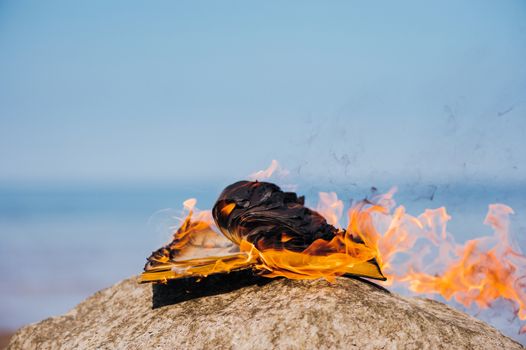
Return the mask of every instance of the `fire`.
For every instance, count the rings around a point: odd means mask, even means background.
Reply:
[[[248,180],[254,181],[258,180],[259,181],[263,180],[268,179],[277,174],[278,175],[283,177],[288,175],[289,171],[285,169],[282,168],[277,160],[272,160],[271,163],[267,169],[261,170],[254,173],[248,176]]]
[[[467,307],[489,308],[499,299],[509,300],[516,308],[516,313],[520,320],[526,320],[526,256],[514,245],[509,232],[510,215],[515,212],[504,204],[490,204],[484,223],[492,229],[493,234],[458,244],[447,230],[447,224],[452,219],[445,208],[427,209],[419,216],[410,215],[403,206],[396,206],[393,197],[396,189],[355,203],[347,211],[348,225],[343,229],[341,223],[345,206],[335,192],[320,192],[316,211],[304,207],[303,198],[269,183],[244,181],[231,185],[222,193],[212,211],[198,211],[195,198],[184,202],[185,216],[169,244],[153,253],[141,277],[141,282],[163,282],[169,279],[193,276],[200,277],[243,269],[250,269],[266,277],[284,277],[292,279],[313,279],[322,278],[333,282],[337,276],[352,275],[382,280],[386,286],[402,286],[415,293],[440,295],[448,300],[453,300]],[[280,166],[274,161],[269,169],[255,173],[252,177],[261,179],[271,176]]]
[[[293,279],[309,279],[324,278],[332,282],[337,277],[348,274],[384,280],[385,279],[376,260],[377,251],[363,242],[359,237],[346,230],[336,228],[328,223],[324,217],[317,212],[305,207],[303,203],[304,199],[291,192],[284,192],[277,186],[269,183],[242,181],[227,187],[220,196],[213,210],[194,213],[195,200],[188,200],[183,204],[188,213],[170,243],[152,254],[141,277],[141,282],[164,281],[170,279],[191,276],[201,277],[216,273],[223,273],[245,268],[250,268],[267,277],[285,277]],[[335,221],[343,210],[343,203],[337,200],[336,194],[322,195],[326,200],[322,205]],[[212,250],[217,247],[208,243],[208,249],[194,249],[207,247],[207,242],[221,235],[229,240],[228,250],[219,255]],[[336,205],[329,203],[333,199]]]
[[[510,245],[508,235],[509,214],[514,213],[509,207],[499,204],[492,204],[489,208],[485,223],[493,228],[494,232],[493,236],[471,240],[462,245],[454,243],[453,239],[446,230],[447,223],[451,218],[444,208],[433,210],[428,210],[417,218],[421,225],[414,225],[419,229],[412,232],[404,229],[399,226],[394,228],[395,232],[406,236],[412,236],[411,240],[414,242],[419,239],[425,240],[422,255],[412,255],[410,260],[406,264],[406,273],[396,273],[396,269],[392,268],[393,272],[388,274],[393,281],[408,282],[411,290],[421,293],[439,293],[447,299],[453,298],[466,306],[476,303],[480,307],[487,307],[498,298],[504,298],[516,301],[520,306],[519,315],[523,320],[526,315],[525,296],[517,284],[521,278],[518,260],[525,258]],[[437,256],[433,259],[424,263],[426,255],[430,255],[434,245],[438,250]],[[379,245],[379,251],[382,256],[384,250],[388,254],[392,246],[385,245]]]
[[[332,282],[336,277],[347,273],[360,276],[366,276],[378,279],[384,279],[378,267],[371,266],[370,260],[376,258],[376,251],[361,244],[353,242],[349,236],[344,234],[338,235],[328,242],[321,239],[316,240],[306,249],[302,252],[295,252],[290,250],[270,248],[260,250],[253,244],[244,239],[240,241],[238,249],[232,249],[225,255],[211,255],[211,250],[217,246],[201,244],[209,250],[201,250],[204,255],[198,256],[194,255],[191,260],[184,257],[189,254],[183,250],[193,244],[189,243],[197,237],[210,235],[212,229],[215,225],[206,218],[194,221],[192,217],[193,213],[189,213],[179,229],[175,232],[173,241],[166,247],[154,252],[150,258],[145,272],[141,277],[141,282],[159,281],[164,282],[170,279],[192,276],[204,277],[218,273],[224,273],[246,268],[253,268],[266,277],[286,277],[290,279],[311,279],[324,278]],[[170,260],[175,256],[178,260]]]
[[[403,205],[389,211],[388,205],[380,204],[381,200],[391,200],[392,192],[371,201],[360,202],[349,210],[349,222],[350,230],[359,233],[368,246],[376,248],[380,265],[387,278],[386,285],[396,284],[406,286],[415,293],[440,295],[447,300],[453,299],[466,307],[488,308],[499,299],[507,299],[517,306],[516,313],[521,320],[526,320],[526,285],[525,276],[526,258],[517,247],[513,246],[509,231],[509,216],[514,213],[511,207],[501,204],[490,204],[484,223],[492,228],[493,235],[470,240],[463,244],[456,244],[453,237],[447,230],[447,224],[451,219],[445,208],[429,209],[417,217],[407,214]],[[380,234],[375,227],[382,226],[382,220],[386,229]],[[402,254],[407,260],[397,263],[396,258]],[[522,327],[521,332],[525,331],[526,327]]]
[[[373,272],[367,262],[375,257],[375,251],[367,248],[355,249],[352,254],[336,249],[331,250],[329,254],[317,254],[316,250],[320,249],[326,253],[327,247],[319,241],[303,252],[297,252],[272,249],[260,251],[250,245],[259,257],[259,263],[255,266],[258,270],[268,271],[262,275],[266,277],[285,277],[291,279],[313,279],[324,278],[329,281],[334,281],[335,277],[343,275],[348,272],[357,275],[374,277],[375,270]],[[340,246],[341,242],[336,243],[330,242],[336,245]],[[243,240],[246,245],[251,244]],[[376,277],[381,279],[381,274]]]
[[[334,192],[320,192],[318,205],[316,210],[327,219],[327,222],[332,225],[338,225],[341,218],[343,214],[344,205],[342,201],[337,198],[337,194]]]

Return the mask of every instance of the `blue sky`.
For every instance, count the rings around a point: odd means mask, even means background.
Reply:
[[[403,181],[444,182],[477,180],[506,182],[526,179],[526,3],[522,1],[444,1],[432,3],[417,1],[379,1],[375,2],[243,1],[121,1],[4,1],[0,2],[0,182],[160,182],[239,178],[267,166],[271,159],[277,159],[297,176],[334,181]]]

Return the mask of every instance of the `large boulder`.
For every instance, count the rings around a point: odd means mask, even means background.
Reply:
[[[64,315],[47,319],[20,329],[12,338],[8,349],[153,349],[197,349],[220,348],[249,349],[445,349],[523,349],[521,345],[503,335],[491,326],[441,303],[426,299],[404,297],[387,291],[371,283],[347,278],[338,278],[333,285],[324,280],[302,281],[281,279],[269,280],[255,277],[243,272],[209,278],[202,281],[179,280],[165,285],[139,285],[133,277],[95,294]]]

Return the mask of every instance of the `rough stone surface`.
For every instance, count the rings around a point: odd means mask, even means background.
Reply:
[[[521,345],[506,337],[490,326],[441,303],[425,299],[407,298],[387,292],[378,287],[358,280],[341,278],[333,284],[323,281],[264,280],[237,273],[202,281],[177,281],[164,286],[139,285],[133,277],[95,294],[64,315],[47,319],[20,329],[12,338],[8,349],[117,349],[207,349],[211,348],[242,349],[514,349],[523,349]]]

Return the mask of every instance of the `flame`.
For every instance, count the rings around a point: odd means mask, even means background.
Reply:
[[[341,245],[340,238],[336,238],[327,244],[326,241],[321,240],[314,242],[305,252],[296,252],[285,250],[267,249],[260,251],[254,248],[260,258],[258,263],[255,267],[260,270],[267,271],[262,274],[266,277],[286,277],[290,279],[314,279],[323,278],[331,282],[335,280],[335,277],[349,273],[357,275],[370,275],[376,274],[379,279],[381,275],[371,267],[368,261],[374,258],[376,254],[375,250],[365,247],[355,247],[351,255],[347,251],[336,248]],[[326,254],[318,254],[317,249],[318,249]],[[327,255],[327,250],[328,246],[332,248]],[[243,241],[245,245],[249,244],[253,247],[250,243]]]
[[[470,240],[463,245],[456,244],[446,229],[447,223],[451,218],[443,207],[435,210],[427,210],[417,218],[416,230],[412,232],[399,226],[394,226],[393,231],[406,237],[413,236],[410,240],[414,244],[417,239],[423,239],[424,243],[421,255],[414,253],[406,264],[406,273],[387,272],[388,276],[397,282],[408,283],[411,290],[420,293],[438,293],[448,300],[453,298],[468,308],[473,303],[482,308],[490,307],[497,299],[502,298],[516,302],[519,308],[518,315],[521,319],[526,319],[526,297],[522,283],[518,261],[526,259],[522,254],[511,246],[509,238],[509,215],[514,212],[510,207],[500,204],[491,204],[484,223],[491,226],[495,233],[491,236]],[[388,255],[395,247],[401,252],[411,252],[406,249],[401,249],[399,245],[382,244],[379,248],[380,255],[384,256],[384,250]],[[424,259],[431,255],[432,245],[438,249],[438,254],[432,259]],[[413,217],[407,216],[411,221],[415,221]],[[388,259],[383,260],[392,260],[393,255]]]
[[[526,320],[526,257],[514,244],[510,234],[510,215],[514,214],[511,207],[501,204],[490,204],[484,223],[494,231],[492,235],[469,240],[463,244],[457,244],[447,229],[447,224],[452,218],[444,207],[426,210],[417,217],[407,213],[404,206],[396,206],[393,197],[396,187],[388,192],[356,203],[347,211],[348,223],[346,230],[340,229],[331,241],[318,239],[302,252],[266,247],[257,247],[245,240],[241,240],[238,245],[226,240],[219,232],[209,211],[196,211],[196,199],[189,199],[183,203],[187,213],[171,244],[155,253],[149,270],[141,277],[143,282],[163,280],[188,276],[207,276],[211,274],[250,268],[267,277],[285,277],[293,279],[311,279],[324,278],[329,281],[348,273],[376,278],[387,277],[386,286],[399,286],[407,288],[414,293],[428,295],[439,295],[448,300],[453,300],[467,307],[489,308],[499,299],[509,300],[515,307],[516,314],[520,320]],[[317,209],[332,225],[339,227],[344,209],[343,203],[334,192],[320,192]],[[255,173],[254,178],[268,178],[279,166],[274,160],[268,169]],[[231,203],[221,209],[222,215],[228,216],[235,208]],[[283,233],[280,242],[286,242],[292,238]],[[206,254],[194,247],[206,247]],[[380,267],[371,263],[374,258]],[[526,325],[519,330],[526,333]]]
[[[191,213],[185,220],[180,229],[174,234],[175,238],[169,247],[161,250],[163,254],[153,260],[160,263],[149,268],[141,277],[141,282],[145,282],[170,279],[191,276],[205,277],[215,273],[224,273],[243,268],[253,268],[266,277],[286,277],[290,279],[311,279],[324,278],[329,281],[334,281],[335,277],[347,274],[360,275],[382,279],[383,277],[378,267],[369,262],[376,256],[376,251],[364,245],[352,241],[350,236],[344,234],[335,236],[331,241],[317,240],[304,251],[300,252],[270,248],[259,250],[252,244],[245,240],[240,241],[239,252],[231,253],[222,256],[208,255],[190,259],[183,258],[179,253],[176,261],[170,261],[169,253],[183,249],[191,238],[202,235],[209,232],[213,223],[202,221],[192,221]]]
[[[189,198],[183,202],[183,206],[186,211],[191,211],[194,209],[197,202],[198,201],[194,198]]]
[[[386,285],[396,285],[405,286],[415,293],[440,295],[447,300],[454,300],[468,308],[474,306],[480,309],[489,308],[499,299],[509,300],[516,305],[516,313],[520,320],[526,320],[526,283],[525,276],[526,258],[519,249],[512,244],[509,229],[509,216],[514,213],[511,207],[501,204],[490,204],[484,223],[492,228],[493,235],[470,240],[463,244],[456,244],[453,237],[447,230],[447,224],[451,219],[445,208],[427,209],[417,217],[407,214],[404,207],[400,206],[393,210],[381,200],[390,200],[392,192],[370,201],[363,201],[353,206],[349,211],[349,231],[358,234],[369,247],[375,247],[378,254],[377,258],[387,279]],[[401,256],[405,258],[405,263],[395,260]],[[386,227],[381,233],[376,228],[380,226]],[[526,326],[522,326],[520,333],[526,332]]]
[[[227,262],[232,265],[243,264],[244,255],[236,256],[239,251],[238,247],[219,233],[215,227],[211,211],[207,210],[201,211],[195,208],[197,199],[191,198],[183,202],[183,211],[184,219],[175,218],[178,223],[178,228],[174,231],[172,239],[169,244],[153,253],[145,269],[150,272],[141,276],[142,282],[157,281],[164,281],[182,274],[193,275],[209,275],[215,271],[207,272],[206,265],[211,261],[216,261],[218,256],[231,255]],[[218,267],[222,262],[218,262]]]
[[[271,163],[267,169],[261,170],[254,173],[248,176],[248,179],[252,181],[260,181],[262,180],[271,178],[274,174],[278,174],[280,176],[287,176],[289,173],[289,171],[282,168],[277,160],[272,160]]]
[[[354,242],[343,230],[330,241],[318,239],[302,252],[296,252],[285,249],[268,248],[259,250],[243,239],[240,246],[241,251],[249,250],[258,256],[256,267],[266,277],[286,277],[290,279],[313,279],[324,278],[329,281],[334,281],[335,277],[347,274],[360,275],[382,279],[383,277],[378,267],[369,262],[376,257],[376,250],[362,244]]]
[[[192,248],[192,242],[202,237],[220,235],[209,210],[194,213],[195,199],[189,199],[184,202],[184,206],[188,213],[178,230],[174,233],[172,242],[154,253],[150,258],[145,271],[141,277],[141,282],[159,281],[190,276],[204,277],[216,273],[224,273],[243,268],[252,268],[267,277],[286,277],[290,279],[311,279],[324,278],[329,281],[334,281],[335,277],[349,274],[385,280],[378,265],[372,262],[377,256],[377,250],[360,242],[356,242],[353,235],[348,234],[345,230],[339,230],[331,240],[317,239],[302,252],[265,247],[259,249],[246,240],[241,239],[237,250],[230,245],[230,251],[222,255],[212,254],[210,249],[200,249],[203,254],[190,256],[187,250]],[[343,211],[343,203],[338,200],[335,193],[319,195],[324,200],[322,207],[337,220]],[[221,208],[222,215],[229,215],[236,205],[228,204]],[[285,242],[292,238],[282,233],[280,241]],[[208,248],[202,241],[198,248]]]
[[[319,192],[319,201],[316,210],[326,218],[328,223],[334,226],[338,225],[343,213],[344,205],[342,201],[338,199],[336,192]]]

